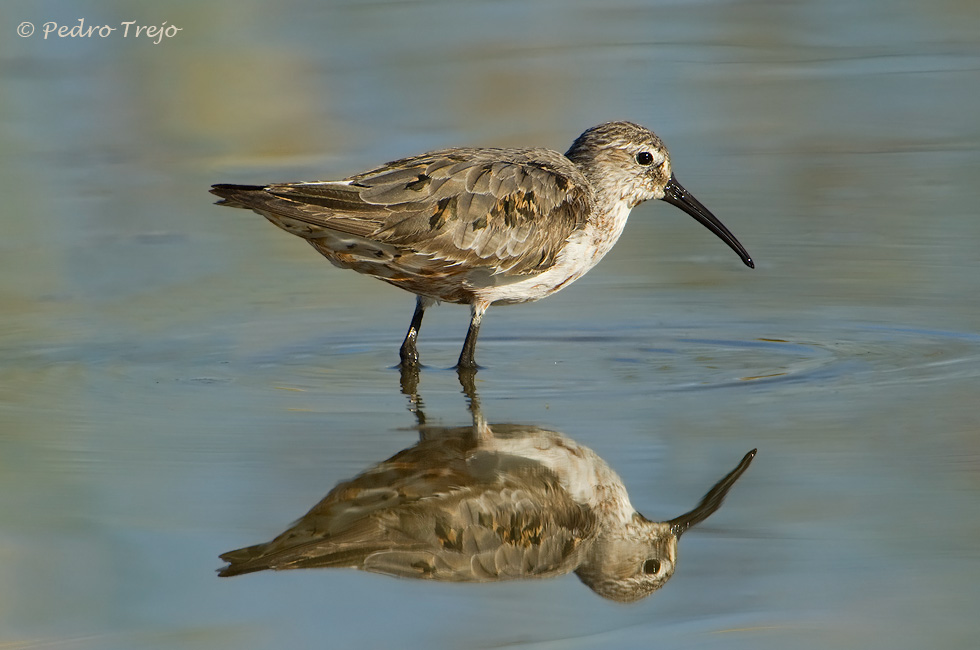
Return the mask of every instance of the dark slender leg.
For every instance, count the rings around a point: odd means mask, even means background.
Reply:
[[[417,366],[419,362],[419,357],[416,345],[417,339],[425,309],[433,303],[432,299],[417,295],[416,307],[410,327],[400,349],[401,367],[408,367]]]
[[[476,344],[483,315],[488,307],[489,303],[476,302],[471,305],[471,321],[457,365],[457,369],[476,370],[478,367],[474,359]]]
[[[457,371],[462,390],[467,399],[473,422],[473,438],[475,443],[479,444],[479,440],[485,440],[493,437],[493,433],[482,411],[480,400],[477,393],[475,384],[476,368],[468,368],[458,367]]]
[[[409,411],[415,414],[417,419],[417,424],[421,426],[425,425],[426,419],[423,410],[423,405],[422,400],[418,393],[419,377],[420,373],[417,365],[408,366],[403,364],[400,368],[400,382],[402,393],[408,398],[409,406]]]
[[[473,368],[458,366],[456,370],[463,394],[466,396],[472,412],[474,407],[479,408],[479,400],[476,393],[475,380],[477,368]]]

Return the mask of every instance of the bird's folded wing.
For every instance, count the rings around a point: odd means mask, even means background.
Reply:
[[[547,150],[451,149],[399,160],[339,182],[273,184],[263,188],[234,192],[234,186],[216,186],[214,192],[235,207],[245,207],[305,224],[305,228],[288,227],[289,232],[313,239],[319,228],[363,238],[406,249],[444,263],[494,267],[495,272],[538,273],[552,265],[565,240],[586,222],[593,201],[585,176],[561,154]]]
[[[597,525],[593,513],[570,500],[549,477],[522,487],[497,490],[474,490],[462,488],[447,494],[426,498],[406,497],[381,499],[381,508],[346,505],[320,513],[317,508],[271,542],[225,553],[221,557],[230,564],[219,575],[228,576],[268,569],[349,567],[396,576],[465,582],[479,582],[565,574],[577,568]]]

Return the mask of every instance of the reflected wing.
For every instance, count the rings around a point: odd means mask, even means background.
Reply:
[[[361,568],[388,575],[460,582],[478,582],[562,575],[576,569],[594,537],[596,522],[591,512],[566,499],[555,500],[556,492],[517,489],[485,493],[460,500],[455,508],[426,517],[401,516],[388,530],[393,541],[406,541],[390,548],[373,552],[365,557]]]
[[[455,581],[487,581],[563,574],[575,569],[594,536],[597,521],[591,511],[571,501],[549,471],[537,476],[523,476],[518,484],[496,489],[451,488],[441,494],[419,497],[402,490],[346,491],[346,501],[323,509],[324,502],[272,542],[224,554],[221,558],[230,563],[219,575],[229,576],[261,570],[324,567],[352,567],[395,576]]]
[[[380,244],[370,255],[396,257],[405,251],[425,256],[441,267],[460,264],[495,267],[495,272],[524,274],[540,272],[552,265],[562,242],[585,221],[591,207],[591,194],[587,181],[569,160],[556,152],[543,149],[516,150],[500,149],[451,149],[400,160],[339,182],[300,183],[259,186],[216,185],[211,191],[225,199],[221,204],[253,209],[286,230],[314,242],[318,239],[344,241],[344,250],[336,250],[337,244],[318,246],[323,254],[357,252],[364,241]]]

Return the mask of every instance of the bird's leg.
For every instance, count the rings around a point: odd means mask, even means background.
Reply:
[[[493,432],[483,414],[479,397],[475,387],[476,368],[467,368],[459,366],[457,370],[459,380],[464,394],[467,398],[469,407],[472,416],[473,426],[472,433],[474,444],[493,438]]]
[[[483,315],[489,306],[489,303],[479,301],[471,304],[471,322],[456,366],[457,370],[474,370],[478,368],[474,357],[476,344]]]
[[[425,426],[426,420],[423,410],[423,402],[418,392],[419,376],[420,373],[418,365],[407,366],[406,364],[399,367],[400,373],[400,383],[402,392],[408,399],[408,409],[416,416],[418,426]]]
[[[400,350],[401,367],[413,367],[418,365],[419,359],[416,343],[425,309],[433,303],[433,299],[419,295],[417,297],[415,311],[409,328]]]

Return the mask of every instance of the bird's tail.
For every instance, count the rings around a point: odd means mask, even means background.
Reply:
[[[251,209],[255,200],[246,200],[255,196],[257,192],[262,192],[266,189],[265,186],[251,185],[225,184],[216,184],[211,186],[210,193],[220,197],[222,200],[216,202],[217,205],[247,209]]]
[[[220,559],[228,563],[228,566],[219,569],[218,574],[221,577],[230,577],[260,571],[270,568],[268,564],[262,563],[254,561],[261,558],[268,544],[259,544],[256,545],[228,552],[220,555]]]

